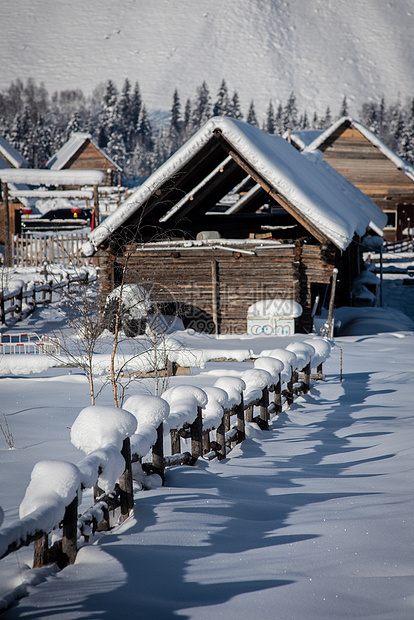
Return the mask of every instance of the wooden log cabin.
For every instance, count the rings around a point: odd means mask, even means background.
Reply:
[[[282,298],[300,303],[304,311],[297,323],[297,331],[310,331],[312,327],[312,309],[316,298],[329,302],[329,288],[334,267],[339,268],[337,304],[352,304],[352,280],[360,269],[359,239],[370,230],[381,231],[386,218],[377,206],[316,155],[303,155],[281,137],[271,136],[248,124],[228,118],[215,117],[209,121],[90,235],[90,240],[83,247],[84,255],[96,257],[102,289],[107,293],[122,282],[139,284],[150,290],[151,296],[166,313],[179,315],[187,328],[224,334],[246,333],[248,307],[258,301]]]
[[[342,175],[357,187],[386,213],[387,219],[384,231],[386,241],[395,241],[410,237],[410,229],[414,228],[414,166],[406,162],[387,146],[371,131],[359,122],[349,117],[343,117],[319,135],[303,149],[308,152],[315,149],[322,151],[325,160]],[[292,132],[291,140],[299,145],[303,142],[304,132],[298,132],[297,140],[294,132]]]
[[[109,186],[120,184],[120,180],[121,168],[101,149],[97,145],[93,140],[90,134],[81,132],[73,132],[69,140],[47,161],[46,167],[52,170],[58,171],[63,170],[99,170],[105,174],[102,185]]]

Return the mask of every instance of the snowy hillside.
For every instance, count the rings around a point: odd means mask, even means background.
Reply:
[[[333,114],[337,114],[343,95],[347,96],[351,114],[356,115],[363,102],[370,98],[377,100],[383,95],[390,102],[400,97],[402,101],[414,94],[414,39],[414,0],[363,0],[214,0],[120,0],[115,3],[105,0],[73,0],[64,3],[41,0],[2,0],[2,20],[0,88],[5,88],[15,79],[42,81],[50,92],[70,88],[80,88],[87,94],[100,82],[111,78],[120,86],[126,77],[139,82],[144,100],[150,110],[169,110],[176,86],[183,102],[194,95],[196,87],[205,79],[214,98],[222,78],[226,79],[230,91],[238,90],[244,114],[253,97],[260,120],[271,98],[276,105],[285,102],[291,91],[295,92],[300,111],[324,113],[328,104]]]

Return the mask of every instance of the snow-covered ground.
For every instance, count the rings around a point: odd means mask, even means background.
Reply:
[[[329,104],[332,115],[338,114],[343,95],[347,96],[351,114],[356,117],[363,103],[371,99],[379,102],[383,94],[389,103],[413,96],[414,47],[413,43],[414,11],[412,0],[329,0],[226,0],[120,0],[115,4],[108,0],[72,0],[68,2],[46,2],[42,0],[2,0],[2,20],[0,89],[8,87],[12,80],[32,78],[38,83],[43,82],[49,91],[81,88],[87,95],[99,83],[111,79],[120,87],[127,76],[133,84],[138,79],[147,110],[170,111],[174,89],[178,89],[182,106],[188,97],[193,98],[197,87],[206,79],[214,101],[221,81],[225,77],[231,95],[236,88],[239,94],[242,111],[246,114],[252,98],[261,124],[271,98],[274,106],[285,104],[291,92],[295,92],[300,113],[306,108],[309,117],[316,111],[322,116]]]
[[[312,619],[351,618],[412,620],[414,612],[413,578],[414,574],[413,545],[414,422],[412,399],[414,372],[414,329],[408,318],[403,319],[389,304],[387,309],[362,309],[367,321],[348,323],[348,336],[338,337],[325,367],[326,381],[314,383],[310,394],[297,398],[292,406],[272,421],[269,432],[250,425],[247,439],[220,462],[199,460],[195,467],[179,466],[168,468],[165,486],[135,493],[135,515],[113,532],[96,537],[93,543],[82,547],[75,564],[58,573],[51,568],[30,570],[33,549],[23,549],[0,562],[0,598],[21,584],[19,594],[28,594],[5,613],[4,618],[110,618],[118,614],[128,619],[209,618],[273,618]],[[15,520],[35,463],[46,458],[78,463],[83,455],[70,441],[70,429],[81,410],[90,403],[87,382],[78,368],[40,368],[38,372],[1,376],[2,409],[14,438],[14,449],[10,451],[0,435],[0,486],[5,525]],[[222,376],[238,377],[252,362],[207,360],[227,353],[239,361],[246,351],[256,353],[287,345],[286,339],[267,337],[218,338],[176,333],[203,362],[204,368],[191,367],[191,374],[170,379],[170,386],[185,384],[208,389]],[[56,317],[52,308],[45,308],[7,330],[50,329]],[[385,281],[384,298],[397,304],[398,296],[412,306],[414,287]],[[151,389],[151,379],[131,383],[129,395]],[[110,390],[104,389],[98,404],[112,405]]]

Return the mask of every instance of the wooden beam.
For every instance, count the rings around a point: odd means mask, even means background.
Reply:
[[[277,202],[280,204],[321,243],[330,241],[313,223],[312,221],[298,212],[297,208],[293,205],[264,179],[261,175],[245,161],[240,154],[236,152],[223,136],[220,131],[216,130],[214,135],[228,153],[239,165],[246,172]]]

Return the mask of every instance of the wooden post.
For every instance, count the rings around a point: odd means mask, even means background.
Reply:
[[[213,320],[215,327],[215,333],[219,335],[219,301],[218,278],[218,265],[216,260],[212,260],[211,263],[212,289],[212,314]]]
[[[269,418],[268,410],[269,402],[269,391],[267,387],[265,387],[262,392],[262,397],[260,401],[259,409],[260,413],[261,428],[267,430],[268,430],[269,426],[268,422]]]
[[[44,533],[41,537],[35,541],[34,546],[34,553],[33,568],[40,568],[48,563],[48,552],[49,548],[48,543],[48,534]]]
[[[291,377],[288,383],[287,384],[287,391],[286,400],[289,407],[293,402],[293,390],[294,378],[296,374],[296,370],[295,372],[291,366]]]
[[[134,506],[132,470],[131,457],[130,438],[128,437],[124,439],[121,453],[125,461],[125,468],[124,473],[120,476],[119,481],[121,512],[121,521],[125,520],[129,517]]]
[[[240,443],[246,439],[245,430],[244,406],[243,398],[243,394],[241,394],[241,400],[239,404],[235,406],[235,410],[237,418],[237,429],[238,433],[237,438],[237,443]]]
[[[109,509],[105,507],[102,511],[102,519],[97,525],[96,531],[110,531]],[[102,495],[104,495],[104,491],[96,484],[93,489],[94,493],[94,502],[97,503]]]
[[[282,412],[282,384],[280,374],[279,376],[279,380],[275,387],[274,392],[274,396],[275,414],[278,415]]]
[[[74,499],[66,508],[63,520],[62,555],[63,553],[63,565],[72,564],[75,562],[77,551],[77,529],[78,507],[78,498],[77,495]]]
[[[246,408],[246,418],[245,418],[247,422],[253,422],[253,416],[254,406],[252,405]]]
[[[191,441],[191,453],[194,460],[197,460],[202,454],[202,408],[197,406],[197,416],[194,422],[190,425]]]
[[[95,226],[96,228],[98,226],[100,222],[99,207],[99,202],[98,189],[97,185],[93,185],[93,210],[94,214]]]
[[[3,186],[4,202],[4,215],[5,237],[4,241],[5,259],[5,267],[12,267],[11,246],[10,222],[9,203],[8,185],[4,182]]]
[[[310,391],[311,371],[311,360],[306,366],[304,369],[304,392],[305,394],[309,392]]]
[[[208,431],[202,433],[202,449],[203,455],[209,453],[210,451],[210,432]]]
[[[22,313],[23,295],[23,285],[19,290],[15,298],[17,303],[17,308],[16,312],[17,316],[17,321],[21,321],[22,317]]]
[[[181,450],[181,445],[180,436],[177,429],[171,429],[170,433],[171,443],[171,453],[172,455],[177,454],[179,454]]]
[[[217,452],[217,457],[219,461],[225,458],[226,458],[225,432],[224,425],[224,414],[221,422],[216,431],[216,441],[219,446],[220,446]]]
[[[163,439],[163,423],[161,422],[157,429],[157,438],[156,442],[153,447],[152,454],[153,455],[152,462],[154,469],[159,473],[162,478],[164,478],[164,462]]]
[[[0,292],[0,321],[3,325],[5,322],[5,304],[4,299],[3,292]]]
[[[334,267],[333,271],[331,289],[331,293],[329,305],[326,333],[327,338],[333,338],[333,317],[334,303],[338,270],[338,269]]]

